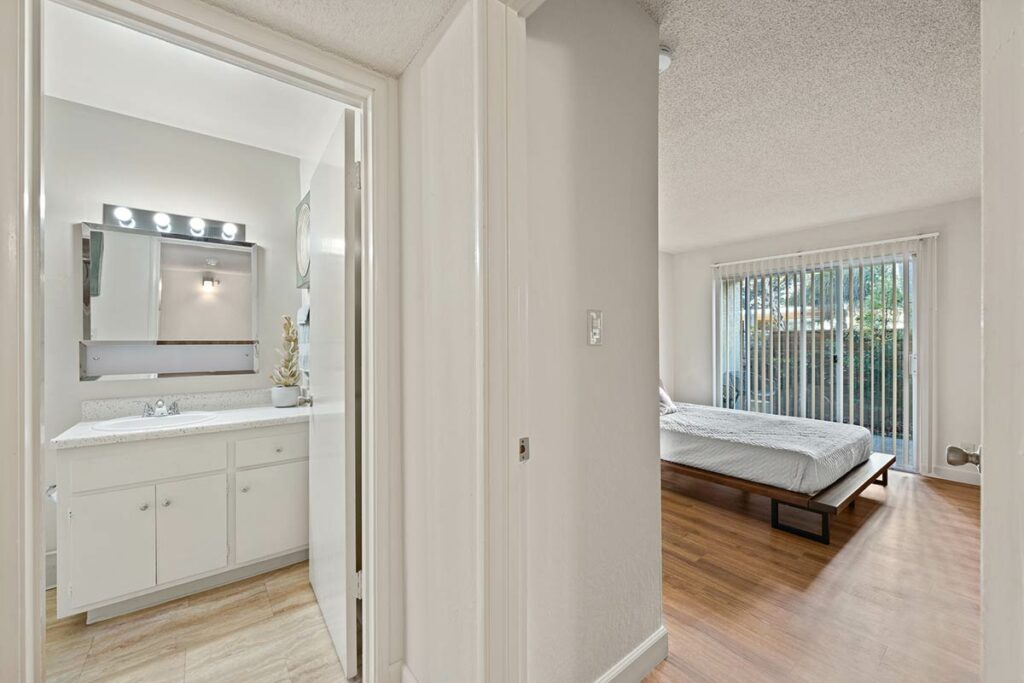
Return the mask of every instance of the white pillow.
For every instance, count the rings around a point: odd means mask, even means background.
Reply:
[[[660,415],[664,416],[671,413],[677,412],[677,408],[661,382],[659,382],[659,401]]]

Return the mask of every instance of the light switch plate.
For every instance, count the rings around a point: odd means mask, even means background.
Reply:
[[[588,318],[588,345],[594,346],[598,346],[602,345],[603,333],[603,312],[599,310],[588,310],[587,314]]]

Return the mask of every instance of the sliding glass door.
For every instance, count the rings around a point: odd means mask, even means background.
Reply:
[[[874,451],[895,454],[898,469],[917,471],[916,292],[917,251],[912,248],[875,249],[870,251],[836,252],[816,258],[809,255],[749,262],[719,269],[716,279],[716,378],[719,405],[728,408],[854,424],[869,428],[874,438]]]

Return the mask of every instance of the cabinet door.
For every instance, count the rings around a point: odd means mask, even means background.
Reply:
[[[71,601],[74,606],[84,606],[149,588],[155,585],[155,544],[156,540],[154,486],[144,486],[131,489],[74,497],[71,506]]]
[[[242,563],[304,547],[308,542],[308,462],[301,461],[236,472],[235,562]]]
[[[225,473],[156,485],[157,517],[157,582],[161,584],[225,567],[227,563],[227,481]]]

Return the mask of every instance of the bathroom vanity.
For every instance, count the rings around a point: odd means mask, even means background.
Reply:
[[[91,622],[251,576],[305,559],[308,540],[308,408],[258,407],[203,413],[79,423],[51,441],[57,456],[58,525],[57,534],[57,611],[59,618],[86,611]]]

